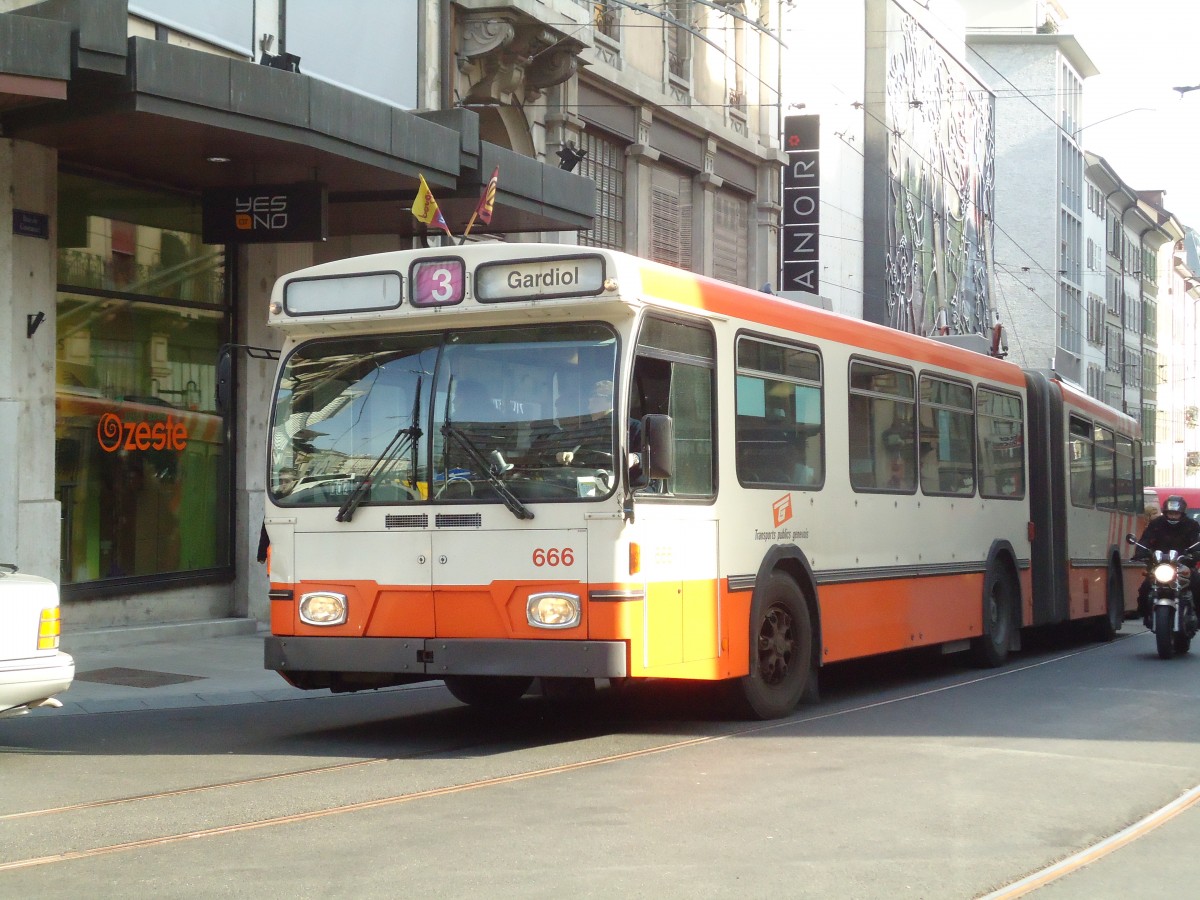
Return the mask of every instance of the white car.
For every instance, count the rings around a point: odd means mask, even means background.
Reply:
[[[62,707],[54,695],[68,689],[73,681],[75,667],[72,657],[58,649],[61,627],[58,589],[53,582],[37,576],[18,574],[16,566],[0,562],[0,718],[24,714],[36,707]]]

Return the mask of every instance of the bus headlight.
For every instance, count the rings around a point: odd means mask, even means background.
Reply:
[[[1165,563],[1160,563],[1153,568],[1153,577],[1159,584],[1168,584],[1175,580],[1176,574],[1176,568],[1173,564]]]
[[[581,609],[580,598],[576,595],[562,592],[532,594],[527,601],[527,619],[530,625],[543,628],[570,628],[579,624],[581,617]]]
[[[301,621],[310,625],[327,626],[343,624],[347,618],[348,603],[345,595],[332,592],[315,592],[301,595],[299,606],[299,613]]]

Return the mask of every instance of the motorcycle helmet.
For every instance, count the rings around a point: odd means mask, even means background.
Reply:
[[[1172,495],[1168,497],[1163,506],[1163,514],[1166,518],[1169,524],[1175,525],[1182,521],[1187,511],[1187,505],[1186,501],[1182,496],[1176,495]]]

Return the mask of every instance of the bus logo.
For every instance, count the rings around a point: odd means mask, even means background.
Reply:
[[[772,505],[774,520],[774,525],[778,527],[791,519],[793,513],[791,495],[787,494],[774,501]]]
[[[188,436],[185,424],[169,414],[165,422],[125,422],[118,415],[110,412],[100,416],[97,427],[97,436],[101,449],[110,453],[122,449],[127,451],[142,450],[169,450],[182,451],[187,447]]]

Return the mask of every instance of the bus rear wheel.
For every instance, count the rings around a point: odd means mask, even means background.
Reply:
[[[803,695],[812,674],[812,649],[813,641],[811,619],[805,598],[796,583],[785,575],[775,572],[770,577],[752,611],[750,637],[750,673],[735,682],[734,703],[740,713],[748,717],[767,719],[784,717],[793,711]]]
[[[986,668],[995,668],[1003,665],[1007,659],[1012,633],[1016,593],[1010,574],[1002,566],[994,565],[989,568],[985,580],[983,603],[983,635],[972,641],[972,654],[977,665]]]
[[[516,703],[526,692],[534,681],[531,677],[515,676],[493,676],[447,675],[444,679],[445,684],[450,693],[458,700],[467,705],[486,708]]]
[[[1095,632],[1098,639],[1103,642],[1109,642],[1114,640],[1124,621],[1124,594],[1123,585],[1119,571],[1110,564],[1107,575],[1106,594],[1106,615],[1096,620],[1096,627]]]

